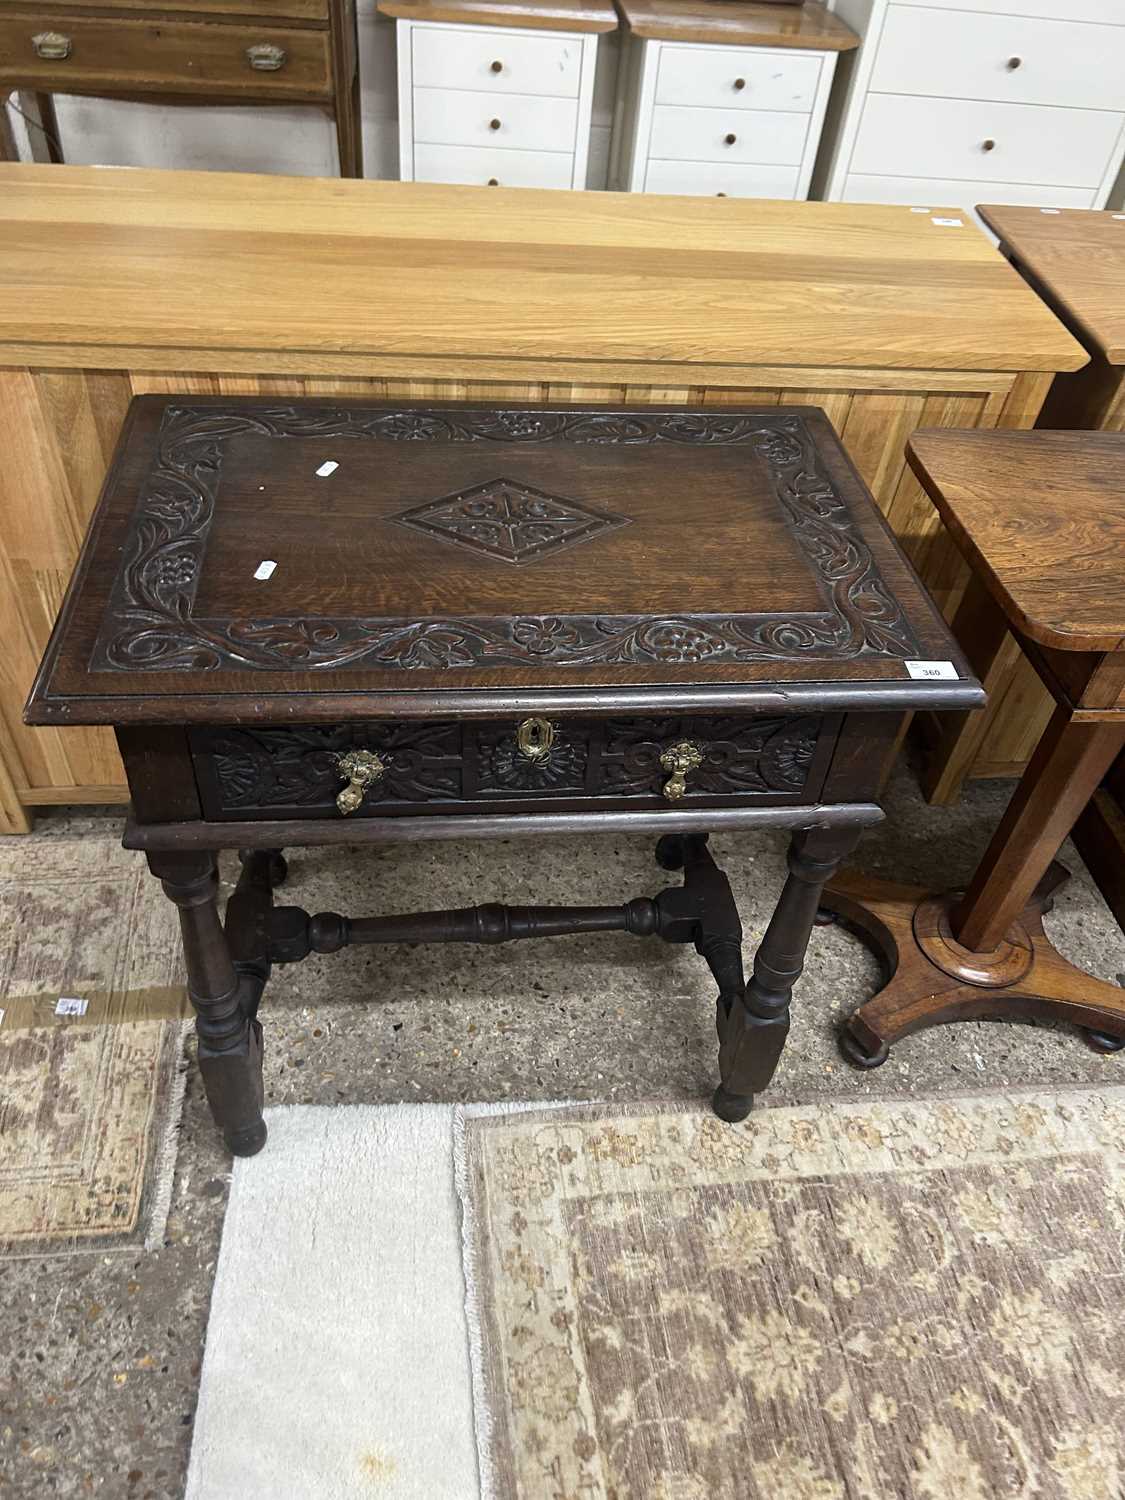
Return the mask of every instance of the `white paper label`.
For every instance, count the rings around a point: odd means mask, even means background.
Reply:
[[[1111,216],[1116,220],[1125,220],[1125,213],[1115,213]]]
[[[930,214],[932,211],[927,207],[911,207],[910,212],[922,215]]]
[[[6,1013],[4,1009],[0,1008],[0,1025],[2,1025]]]
[[[909,675],[912,679],[939,680],[958,680],[958,674],[952,662],[946,661],[907,660],[904,664]]]
[[[329,477],[339,466],[338,462],[330,460],[321,464],[315,471],[318,477]]]
[[[1040,210],[1041,214],[1050,215],[1060,215],[1061,210],[1054,208],[1044,208]]]
[[[55,1015],[60,1016],[85,1016],[88,1006],[88,999],[73,997],[60,997],[55,1008]]]
[[[265,580],[269,579],[275,570],[277,565],[276,561],[270,560],[263,560],[255,571],[253,576],[257,580]]]
[[[933,216],[931,222],[935,225],[945,227],[963,227],[964,223],[963,219],[959,218],[943,217]]]

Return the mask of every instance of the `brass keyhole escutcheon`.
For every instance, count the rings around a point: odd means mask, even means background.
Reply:
[[[341,815],[349,815],[360,807],[369,788],[377,783],[385,774],[387,766],[377,754],[364,750],[354,750],[337,756],[338,774],[349,783],[336,797],[336,805]]]
[[[661,754],[660,763],[663,769],[671,773],[670,777],[663,787],[663,796],[670,801],[677,801],[683,798],[687,789],[686,780],[689,773],[699,767],[703,761],[703,752],[699,746],[689,741],[681,741],[671,746]]]
[[[517,728],[517,745],[521,754],[533,762],[544,761],[549,755],[554,742],[555,732],[553,724],[547,719],[540,717],[531,717],[522,721]]]

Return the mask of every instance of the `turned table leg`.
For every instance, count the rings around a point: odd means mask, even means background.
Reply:
[[[222,1130],[226,1144],[235,1155],[250,1156],[261,1149],[267,1137],[263,1114],[261,1027],[243,1004],[244,981],[237,973],[217,909],[218,875],[213,852],[186,852],[149,852],[148,865],[179,912],[190,999],[196,1013],[199,1065],[212,1115]]]
[[[734,1122],[744,1119],[751,1110],[754,1095],[764,1090],[774,1075],[788,1033],[791,992],[802,970],[823,887],[857,843],[861,830],[855,827],[798,831],[793,837],[788,856],[789,874],[754,961],[753,974],[743,999],[733,1005],[721,1028],[719,1062],[721,1082],[714,1095],[713,1108],[721,1119]]]

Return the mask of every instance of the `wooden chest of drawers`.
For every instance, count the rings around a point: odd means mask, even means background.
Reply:
[[[1125,153],[1125,8],[1116,0],[980,0],[973,5],[947,0],[836,0],[835,11],[864,35],[863,49],[849,65],[833,153],[823,167],[825,196],[846,201],[971,205],[977,201],[1083,208],[1103,206]]]
[[[408,180],[514,187],[585,188],[598,34],[616,28],[617,16],[608,0],[564,0],[564,4],[478,0],[382,0],[378,9],[396,19],[401,179]]]
[[[163,98],[201,103],[317,103],[335,115],[341,175],[362,176],[354,0],[204,0],[162,5],[119,0],[100,6],[81,0],[40,4],[22,0],[0,0],[0,91],[18,88],[37,91],[53,159],[62,159],[50,96],[54,93],[131,98]]]

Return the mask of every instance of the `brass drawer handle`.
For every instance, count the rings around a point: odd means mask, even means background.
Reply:
[[[490,69],[493,74],[499,74],[503,69],[503,63],[499,60],[493,60],[490,65]]]
[[[1022,66],[1022,58],[1018,56],[1013,56],[1008,59],[1006,66],[1009,71],[1016,71]]]
[[[522,721],[517,727],[517,747],[523,756],[534,763],[548,759],[554,742],[555,732],[554,726],[549,720],[539,717],[531,717]]]
[[[746,86],[746,79],[739,77],[734,80],[733,87],[735,91],[742,91]]]
[[[252,69],[260,71],[277,71],[284,67],[288,59],[286,51],[280,46],[270,43],[251,44],[246,50],[247,61]]]
[[[46,60],[65,60],[70,56],[72,45],[70,37],[57,32],[49,31],[36,34],[31,39],[33,48],[37,56]]]
[[[663,786],[663,796],[670,801],[677,801],[683,798],[687,789],[686,780],[689,773],[699,767],[703,761],[703,753],[699,746],[687,740],[674,744],[661,754],[660,763],[664,770],[671,773],[669,779]]]
[[[498,131],[501,127],[501,122],[499,118],[492,118],[489,123],[489,129],[493,131]]]
[[[731,146],[735,144],[737,140],[737,137],[735,133],[731,132],[725,136],[725,143],[727,146]]]
[[[982,142],[981,148],[983,152],[988,153],[994,150],[996,146],[996,141],[992,139],[987,139]]]
[[[377,754],[364,750],[356,750],[337,756],[337,765],[340,776],[349,783],[336,797],[336,805],[341,815],[348,815],[356,811],[361,805],[368,789],[382,778],[387,768],[385,764]]]

